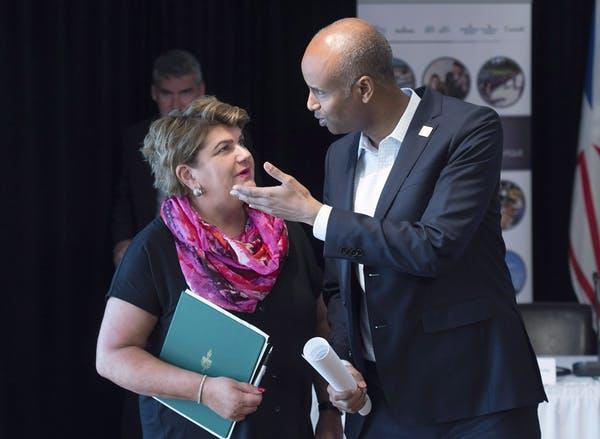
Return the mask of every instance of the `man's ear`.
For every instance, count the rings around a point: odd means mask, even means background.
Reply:
[[[360,77],[355,84],[360,94],[361,99],[363,103],[368,103],[372,97],[374,92],[374,83],[373,79],[369,76],[364,75]]]
[[[180,182],[191,190],[198,186],[196,179],[193,174],[190,166],[183,164],[181,164],[176,167],[175,172],[176,176]]]

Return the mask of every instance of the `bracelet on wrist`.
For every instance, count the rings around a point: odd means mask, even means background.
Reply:
[[[330,401],[326,401],[318,403],[318,411],[321,412],[328,410],[332,410],[336,412],[338,415],[342,415],[338,408],[333,405]]]
[[[197,395],[197,404],[202,404],[202,398],[203,388],[207,377],[206,373],[202,378],[199,387]]]

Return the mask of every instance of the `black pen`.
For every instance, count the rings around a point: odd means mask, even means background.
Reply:
[[[253,385],[257,387],[261,384],[260,383],[266,372],[268,362],[273,349],[273,345],[270,345],[267,349],[267,353],[266,353],[261,365],[258,373],[254,381]]]

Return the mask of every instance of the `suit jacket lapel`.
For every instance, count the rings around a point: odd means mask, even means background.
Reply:
[[[385,216],[402,185],[431,138],[435,133],[437,125],[437,121],[433,120],[441,113],[441,97],[431,92],[427,89],[419,89],[415,91],[420,95],[422,91],[424,92],[416,112],[410,124],[395,161],[381,194],[373,217],[381,219]],[[434,128],[427,138],[418,134],[424,125]]]
[[[340,208],[346,210],[353,210],[354,183],[357,160],[358,148],[358,143],[360,139],[360,133],[356,133],[350,141],[350,145],[349,152],[341,180],[340,183]]]
[[[343,175],[340,175],[336,192],[338,195],[336,207],[349,211],[353,211],[354,185],[355,173],[356,169],[358,152],[358,146],[360,138],[360,133],[357,133],[349,139],[348,153],[346,159],[343,170]],[[349,304],[348,308],[350,311],[357,302],[357,292],[351,287],[352,283],[352,277],[356,275],[353,271],[355,267],[351,261],[347,260],[342,260],[339,262],[340,274],[339,282],[348,288],[346,299]],[[356,325],[351,312],[349,316],[351,325]]]

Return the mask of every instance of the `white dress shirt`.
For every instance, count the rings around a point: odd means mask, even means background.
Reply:
[[[358,150],[358,158],[355,172],[353,206],[353,211],[362,214],[373,216],[382,191],[420,101],[420,97],[410,88],[401,89],[410,99],[406,109],[391,133],[380,142],[378,146],[374,146],[370,140],[365,134],[361,133]],[[366,295],[363,294],[360,326],[364,349],[363,353],[366,359],[375,362],[375,358],[367,312]],[[325,242],[328,222],[332,207],[324,204],[318,213],[313,226],[313,236]],[[362,264],[357,264],[357,277],[364,294],[365,290],[364,272]]]

